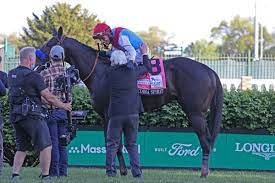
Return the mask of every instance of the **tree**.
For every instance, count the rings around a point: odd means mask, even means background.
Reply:
[[[9,42],[13,45],[17,45],[20,41],[20,38],[14,33],[13,33],[9,35],[4,34],[0,34],[0,44],[4,44],[4,41],[6,37],[8,41]]]
[[[216,27],[212,28],[211,33],[211,37],[215,40],[221,42],[220,49],[221,53],[227,54],[246,53],[250,50],[251,51],[255,50],[254,49],[254,29],[253,20],[249,18],[241,18],[241,17],[237,15],[229,23],[225,21],[221,22],[218,27]],[[265,46],[269,44],[272,40],[272,36],[267,31],[266,27],[263,28],[264,46]]]
[[[138,33],[146,43],[147,43],[150,50],[153,55],[158,55],[158,56],[162,55],[165,46],[168,45],[168,41],[165,38],[166,34],[167,33],[159,28],[160,27],[155,26],[151,26],[150,28],[149,26],[148,32],[144,31],[139,31]]]
[[[207,42],[207,40],[203,39],[198,41],[197,40],[194,44],[193,42],[185,48],[184,53],[187,55],[192,57],[197,56],[207,57],[217,53],[217,48],[218,48],[216,44],[212,42]]]
[[[96,15],[90,14],[87,9],[82,9],[80,4],[73,7],[66,3],[58,3],[50,7],[46,7],[43,12],[41,16],[39,17],[33,13],[33,19],[27,17],[28,28],[24,27],[23,30],[24,31],[21,35],[22,40],[20,46],[31,45],[35,47],[39,47],[47,40],[52,36],[52,28],[55,27],[63,26],[64,32],[67,36],[73,37],[81,42],[90,46],[94,46],[95,45],[94,41],[91,37],[91,30],[99,21]]]
[[[273,42],[266,46],[264,52],[265,55],[275,55],[275,32],[272,33],[272,38]]]

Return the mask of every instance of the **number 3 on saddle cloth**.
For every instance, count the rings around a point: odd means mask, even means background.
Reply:
[[[138,85],[139,93],[142,95],[159,95],[163,94],[164,90],[165,88],[166,90],[166,80],[165,73],[163,65],[163,59],[161,58],[152,58],[150,61],[151,65],[151,69],[149,72],[142,76],[138,78],[137,87]]]

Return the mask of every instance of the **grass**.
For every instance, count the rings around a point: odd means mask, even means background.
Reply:
[[[148,169],[143,169],[144,177],[144,182],[161,183],[171,182],[198,183],[232,183],[275,183],[275,172],[262,172],[240,171],[212,171],[210,175],[207,179],[203,179],[199,178],[200,172],[196,170],[178,170]],[[125,177],[118,176],[113,178],[109,178],[105,176],[105,169],[87,168],[69,168],[69,176],[66,178],[53,179],[53,183],[60,183],[64,182],[69,183],[90,183],[117,182],[121,183],[136,182],[141,182],[132,178],[130,173]],[[39,173],[39,168],[23,168],[21,173],[22,179],[21,183],[32,183],[41,182],[38,177]],[[2,177],[0,177],[0,182],[3,183],[10,182],[10,176],[11,168],[5,167]]]

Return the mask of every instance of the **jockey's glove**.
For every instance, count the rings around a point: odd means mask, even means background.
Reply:
[[[129,60],[127,64],[127,67],[130,69],[134,69],[135,67],[134,61],[130,60]]]
[[[110,57],[109,53],[106,51],[99,51],[99,56],[104,57]]]
[[[151,67],[150,60],[148,56],[149,55],[143,55],[143,65],[149,70]]]

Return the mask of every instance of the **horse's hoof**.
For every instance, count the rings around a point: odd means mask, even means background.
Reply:
[[[201,171],[201,176],[199,177],[203,178],[207,178],[209,176],[210,172],[209,168],[202,168]]]
[[[127,169],[123,169],[125,170],[120,170],[120,175],[122,176],[126,176],[127,174]]]

